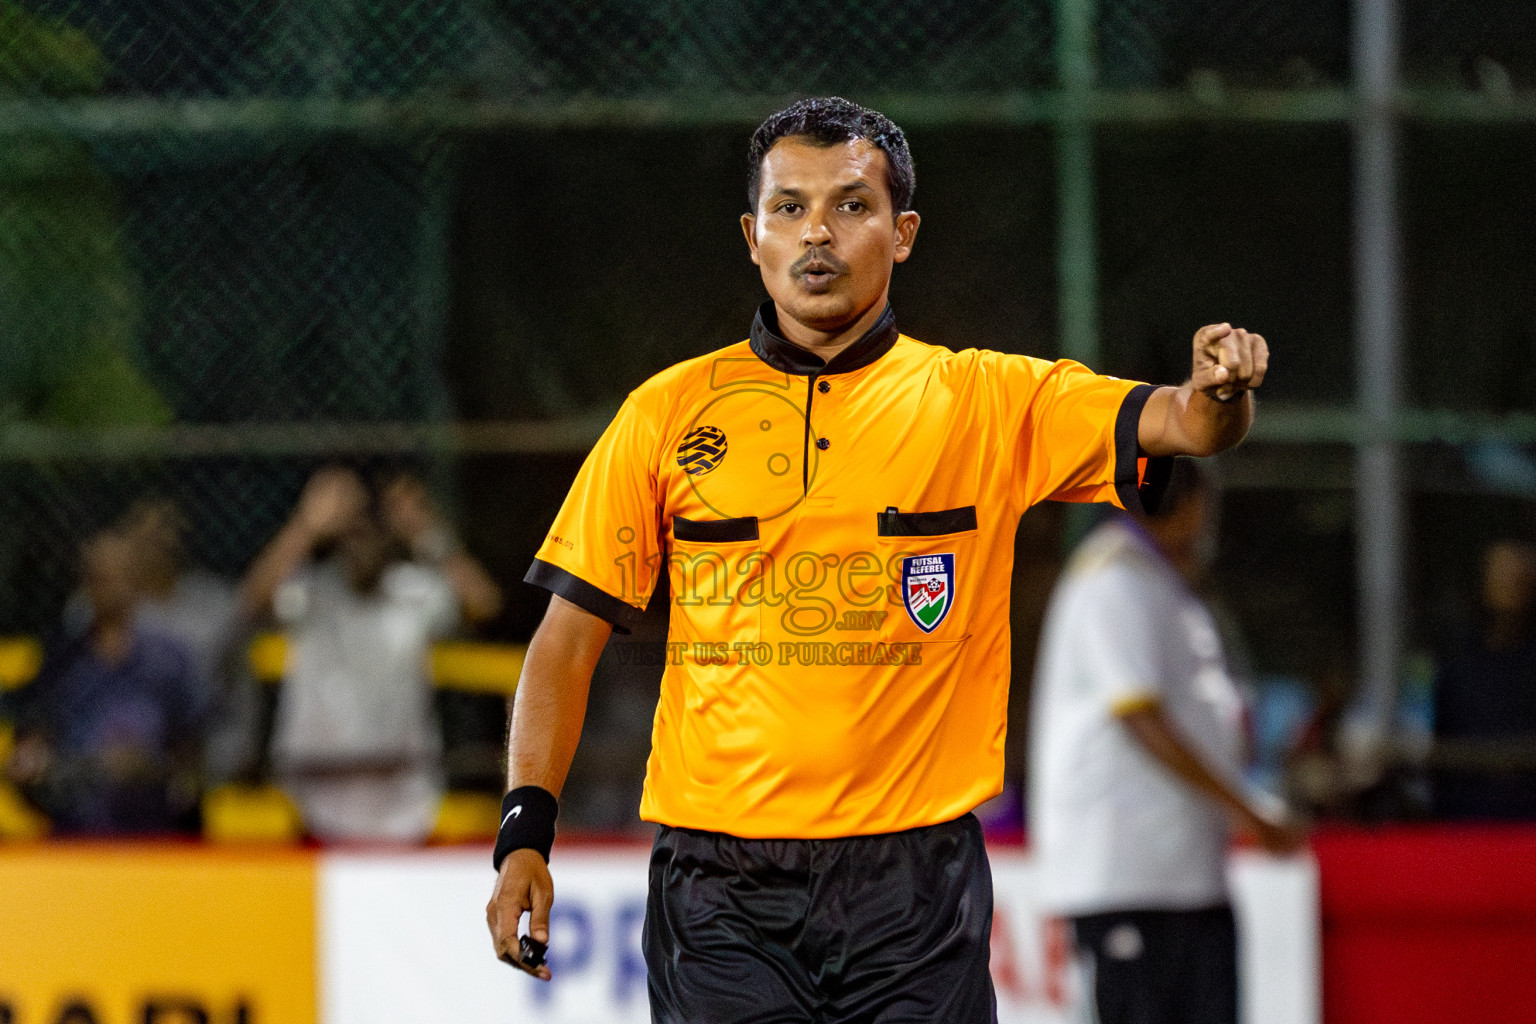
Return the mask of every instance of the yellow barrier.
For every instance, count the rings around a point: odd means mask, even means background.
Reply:
[[[287,844],[296,842],[304,836],[300,813],[287,794],[275,786],[225,784],[209,790],[202,798],[203,836],[211,842],[241,844]]]
[[[462,641],[442,641],[433,646],[431,668],[434,684],[440,687],[469,692],[510,695],[515,691],[527,645],[482,643]],[[42,663],[42,648],[36,639],[29,637],[0,638],[0,689],[14,689],[26,684],[35,676]],[[280,681],[286,664],[287,640],[281,633],[263,633],[254,638],[248,651],[249,663],[257,679],[270,684]]]
[[[248,650],[248,659],[251,670],[258,680],[269,683],[275,683],[281,680],[285,670],[287,650],[286,637],[280,633],[265,633],[257,636],[253,639]]]
[[[497,645],[456,641],[436,643],[432,653],[432,672],[438,686],[472,692],[512,695],[516,689],[526,653],[527,645]]]
[[[48,819],[31,807],[8,780],[0,778],[0,840],[24,840],[37,839],[46,835],[50,827]],[[10,723],[0,723],[0,767],[8,763],[14,750],[14,731]],[[5,1019],[0,1014],[0,1022]]]
[[[303,836],[303,825],[298,809],[284,792],[275,786],[226,784],[210,790],[202,799],[204,838],[215,843],[246,845],[279,845],[297,843]],[[437,843],[457,843],[494,840],[500,822],[500,800],[493,795],[468,792],[448,792],[442,797],[430,841]],[[3,830],[5,819],[4,790],[0,787],[0,838],[6,837]],[[15,835],[30,838],[42,832]]]
[[[481,793],[449,792],[443,797],[430,841],[442,843],[461,843],[473,841],[494,841],[497,835],[501,813],[501,801],[496,797]]]
[[[0,639],[0,689],[9,690],[18,688],[33,679],[42,665],[43,653],[41,642],[29,637]]]

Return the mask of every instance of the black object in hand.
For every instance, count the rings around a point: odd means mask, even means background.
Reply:
[[[531,968],[537,968],[545,963],[547,948],[547,944],[539,941],[528,935],[522,935],[520,939],[520,956],[523,964]]]
[[[499,958],[510,965],[529,973],[535,973],[537,968],[545,963],[547,948],[547,944],[534,939],[528,935],[522,935],[519,942],[519,956],[515,959],[509,954],[504,954]]]

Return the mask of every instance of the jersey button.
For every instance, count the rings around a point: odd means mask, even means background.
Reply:
[[[817,438],[816,445],[818,449],[824,451],[830,448],[830,440],[824,437]]]
[[[831,389],[830,383],[824,379],[818,382],[817,389],[824,394],[829,393]]]

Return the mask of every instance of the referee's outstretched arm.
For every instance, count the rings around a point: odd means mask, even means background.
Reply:
[[[1143,451],[1152,456],[1188,455],[1209,456],[1231,447],[1243,439],[1253,419],[1253,400],[1249,392],[1261,384],[1268,364],[1268,346],[1261,335],[1225,323],[1205,326],[1194,335],[1192,378],[1179,388],[1161,388],[1146,401],[1138,425],[1138,440]]]
[[[531,831],[546,831],[552,840],[554,809],[538,806],[539,791],[559,797],[581,734],[592,673],[612,630],[612,624],[553,594],[545,616],[530,642],[512,708],[508,754],[509,804],[502,813],[523,823]],[[540,839],[538,848],[522,847],[502,854],[496,884],[486,912],[497,956],[522,967],[519,946],[519,922],[524,913],[529,913],[529,935],[540,943],[547,943],[553,888],[547,865],[548,841]],[[550,978],[549,967],[540,964],[530,971],[546,981]],[[519,792],[530,794],[526,802],[519,801]]]

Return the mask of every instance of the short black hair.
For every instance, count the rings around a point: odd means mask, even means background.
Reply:
[[[748,197],[750,212],[756,212],[760,191],[762,161],[780,138],[805,137],[819,145],[831,146],[863,138],[886,154],[886,181],[896,214],[910,209],[915,189],[915,171],[904,132],[885,115],[836,96],[802,99],[769,116],[754,132],[749,147]]]

